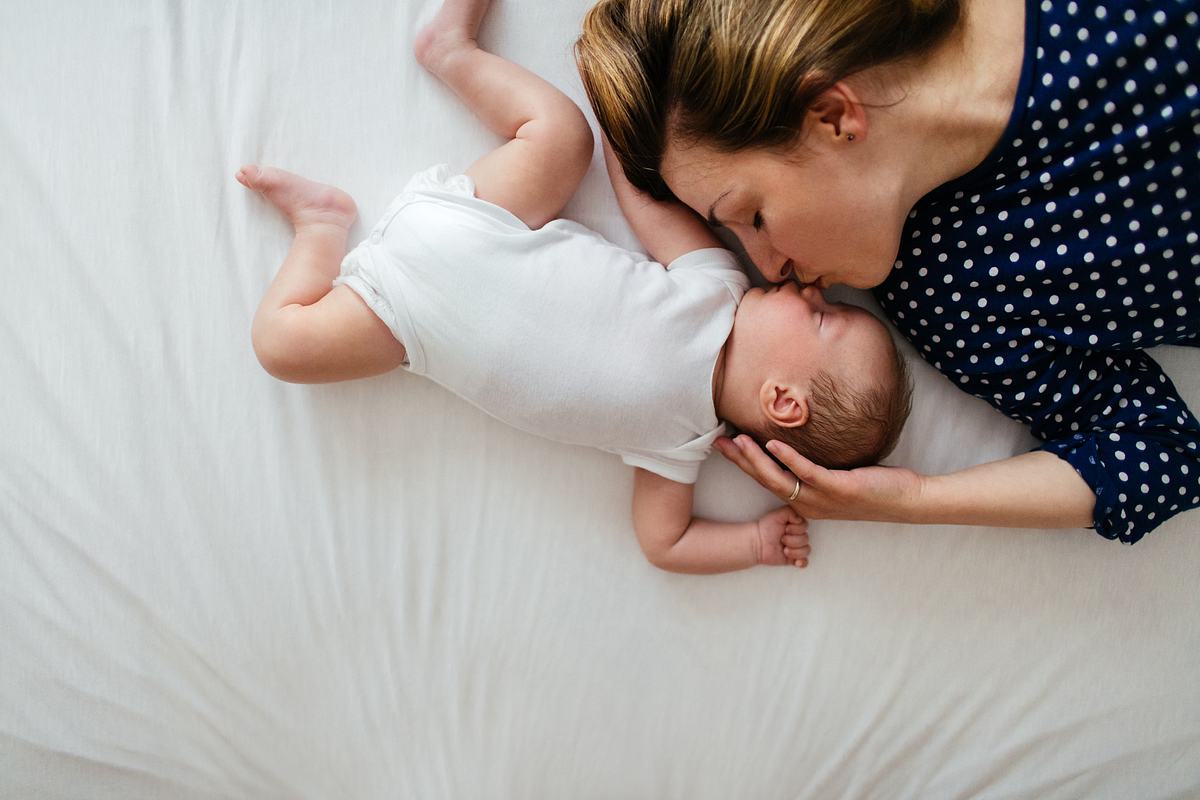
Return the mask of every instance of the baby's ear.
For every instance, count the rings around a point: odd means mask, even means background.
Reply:
[[[760,388],[760,407],[765,417],[773,423],[781,427],[791,428],[804,426],[809,420],[809,402],[808,393],[796,386],[768,380]]]

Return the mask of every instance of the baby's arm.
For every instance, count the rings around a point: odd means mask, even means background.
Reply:
[[[649,561],[664,570],[694,574],[707,574],[740,570],[760,564],[806,566],[809,553],[807,522],[788,507],[776,509],[755,522],[723,523],[692,517],[693,485],[674,482],[639,467],[636,471],[633,505],[634,526],[641,548]]]
[[[623,214],[635,234],[653,259],[667,266],[679,256],[700,249],[725,246],[712,232],[704,221],[689,208],[678,201],[657,201],[630,184],[614,154],[606,137],[602,137],[605,160],[611,183]]]

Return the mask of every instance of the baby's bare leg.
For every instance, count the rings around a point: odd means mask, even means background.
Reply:
[[[287,256],[266,292],[255,315],[252,330],[254,349],[265,369],[278,378],[293,382],[327,382],[375,375],[398,366],[405,358],[405,350],[386,326],[348,287],[330,288],[346,250],[347,233],[356,216],[356,207],[351,197],[335,187],[319,184],[279,169],[249,165],[238,171],[236,179],[248,188],[259,192],[286,215],[296,231]]]
[[[332,280],[337,276],[341,260],[345,253],[348,231],[357,216],[356,204],[349,195],[334,187],[317,183],[279,169],[247,165],[237,172],[236,179],[245,186],[260,193],[283,213],[294,226],[294,239],[286,259],[266,292],[259,309],[260,314],[281,309],[290,305],[306,306],[315,303],[330,291]]]
[[[512,140],[474,163],[466,172],[475,181],[477,196],[507,209],[535,229],[556,217],[577,188],[588,167],[593,147],[591,131],[580,109],[558,89],[522,67],[479,48],[475,34],[491,0],[447,0],[433,21],[419,35],[414,48],[419,62],[448,85],[491,130]]]

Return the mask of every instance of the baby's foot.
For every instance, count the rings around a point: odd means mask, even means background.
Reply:
[[[480,24],[492,0],[446,0],[434,18],[417,36],[414,43],[414,50],[417,60],[428,70],[436,75],[444,68],[448,60],[461,51],[477,47],[476,37]]]
[[[350,195],[335,187],[318,183],[277,168],[246,165],[239,170],[235,177],[244,186],[260,193],[284,213],[297,229],[312,224],[331,224],[348,230],[357,215],[356,205]]]

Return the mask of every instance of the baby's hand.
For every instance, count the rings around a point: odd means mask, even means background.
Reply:
[[[785,506],[768,513],[758,520],[757,524],[759,540],[759,563],[765,565],[783,565],[792,564],[799,568],[807,567],[810,550],[806,520],[789,507]]]

